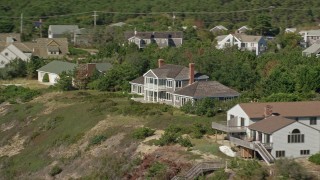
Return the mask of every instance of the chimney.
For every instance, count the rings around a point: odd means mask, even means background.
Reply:
[[[266,107],[264,109],[264,116],[267,117],[271,116],[273,112],[272,111],[272,106],[270,105],[266,105]]]
[[[96,64],[94,63],[88,63],[87,66],[87,75],[88,77],[92,76],[96,68]]]
[[[193,63],[189,63],[189,85],[193,83],[194,81],[194,68],[195,64]]]
[[[158,62],[158,68],[162,67],[165,63],[164,64],[164,59],[159,59]]]

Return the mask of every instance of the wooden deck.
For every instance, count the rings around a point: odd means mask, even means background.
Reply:
[[[246,127],[232,127],[225,125],[214,122],[212,122],[212,128],[215,129],[225,132],[230,133],[235,133],[246,132]]]

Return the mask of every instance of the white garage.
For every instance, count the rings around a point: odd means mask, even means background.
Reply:
[[[65,71],[67,72],[72,71],[73,71],[76,66],[77,65],[72,63],[60,61],[58,61],[55,60],[51,62],[37,70],[38,74],[38,80],[39,82],[43,82],[43,77],[44,79],[45,74],[48,74],[49,81],[48,83],[53,85],[54,84],[56,83],[59,78],[59,74],[60,74]]]

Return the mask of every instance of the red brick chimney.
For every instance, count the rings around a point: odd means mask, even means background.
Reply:
[[[270,105],[266,105],[266,107],[264,109],[264,116],[267,117],[271,116],[273,112],[272,110],[272,106]]]
[[[165,63],[164,64],[164,59],[159,59],[158,62],[158,68],[162,67]]]
[[[96,68],[96,64],[94,63],[88,63],[87,66],[87,75],[88,77],[92,76]]]
[[[189,85],[193,83],[194,81],[194,68],[195,64],[193,63],[189,63]]]

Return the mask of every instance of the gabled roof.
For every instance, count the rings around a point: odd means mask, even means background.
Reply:
[[[284,117],[311,117],[320,116],[320,101],[306,101],[302,102],[277,102],[255,103],[243,103],[239,104],[240,106],[250,118],[264,118],[264,114],[265,108],[268,105],[272,106],[272,113],[277,114]]]
[[[197,81],[189,85],[184,87],[176,91],[175,90],[175,94],[192,97],[195,98],[214,97],[236,97],[240,95],[238,92],[216,81]]]
[[[68,53],[68,43],[67,38],[37,38],[35,42],[31,43],[24,43],[29,49],[33,49],[33,55],[36,56],[43,58],[48,58],[53,57],[57,58],[58,57],[62,57]],[[56,55],[52,56],[48,54],[48,47],[58,47],[61,53],[60,55]]]
[[[217,39],[218,42],[222,41],[222,40],[228,36],[229,35],[221,35],[219,36],[218,36],[214,39]]]
[[[60,61],[53,60],[55,61],[52,61],[46,65],[38,69],[37,71],[41,71],[49,73],[59,74],[63,72],[64,71],[68,72],[69,71],[73,71],[74,69],[77,65],[72,63]]]
[[[27,53],[31,53],[32,51],[32,49],[31,49],[26,45],[24,43],[18,42],[13,42],[15,43],[11,43],[22,52]]]
[[[320,29],[316,29],[318,30],[312,30],[305,31],[303,32],[307,33],[308,36],[320,36]]]
[[[237,31],[242,30],[248,30],[252,29],[247,26],[243,26],[237,29],[239,30]]]
[[[130,31],[132,32],[125,32],[125,38],[128,39],[134,36],[139,38],[142,39],[161,38],[183,38],[183,32],[179,31],[173,32],[141,32],[135,32],[137,33]]]
[[[209,31],[220,30],[226,30],[224,31],[229,30],[227,28],[221,25],[218,25],[216,26],[209,30]]]
[[[105,72],[109,70],[113,67],[111,63],[96,63],[96,69],[100,72]]]
[[[141,76],[129,82],[135,84],[139,84],[144,85],[144,78],[145,77]]]
[[[79,29],[78,25],[49,25],[49,30],[50,30],[52,34],[62,34],[72,32]]]
[[[268,134],[271,134],[293,123],[297,121],[289,119],[279,116],[271,116],[269,117],[252,124],[248,126],[249,129],[254,130]]]
[[[246,35],[244,34],[235,34],[232,36],[234,36],[242,42],[259,42],[259,40],[263,37],[261,36]]]
[[[316,43],[312,45],[303,51],[303,53],[311,53],[315,54],[320,52],[320,44]]]

